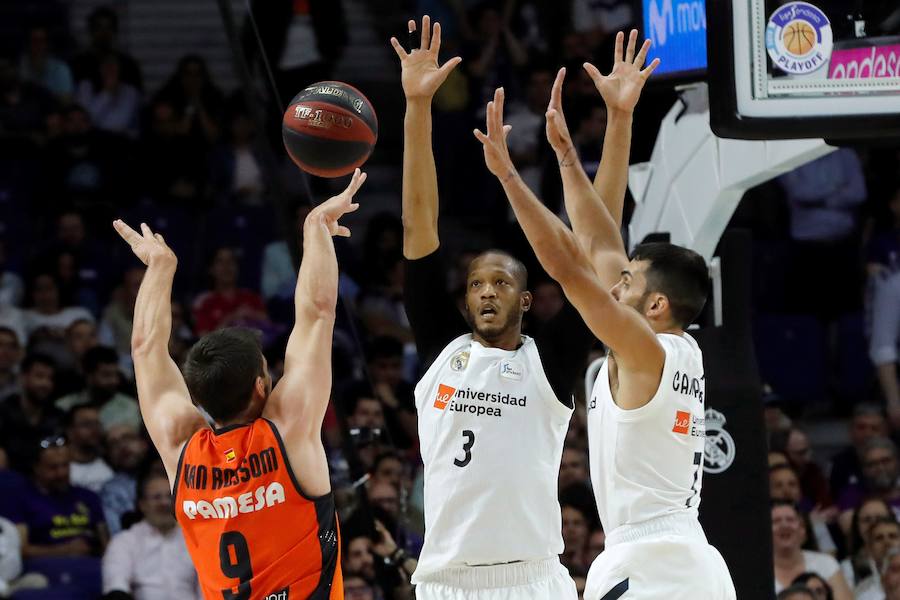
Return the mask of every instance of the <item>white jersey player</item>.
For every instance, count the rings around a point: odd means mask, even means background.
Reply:
[[[531,306],[524,265],[504,251],[487,251],[468,266],[465,300],[465,321],[446,290],[447,272],[439,250],[437,182],[431,144],[431,98],[459,59],[437,66],[441,27],[422,21],[421,47],[408,51],[391,39],[402,65],[402,83],[407,102],[404,132],[403,205],[406,309],[420,355],[429,367],[415,390],[421,451],[425,470],[425,541],[413,579],[419,600],[576,600],[576,586],[557,556],[563,552],[560,508],[557,497],[558,477],[564,440],[573,409],[572,390],[585,363],[593,336],[569,303],[531,337],[522,335],[522,316]],[[618,179],[628,177],[623,167]]]
[[[726,566],[718,552],[709,544],[697,519],[701,480],[704,427],[702,355],[697,345],[684,329],[696,318],[706,301],[708,280],[704,259],[692,251],[669,243],[643,244],[628,259],[618,232],[621,204],[608,208],[584,172],[562,114],[561,91],[565,71],[559,71],[547,115],[547,137],[558,157],[566,206],[574,233],[540,202],[518,176],[506,146],[507,129],[503,124],[503,90],[499,88],[487,109],[487,132],[474,134],[483,144],[486,163],[502,184],[518,220],[544,269],[558,282],[596,336],[611,350],[588,405],[592,477],[600,516],[607,534],[606,549],[590,568],[584,596],[586,600],[646,599],[685,600],[730,600],[737,597]],[[591,65],[584,65],[607,104],[608,112],[632,112],[646,80],[658,62],[641,71],[649,46],[649,40],[635,56],[636,31],[632,32],[623,57],[623,34],[617,35],[615,65],[610,76],[603,76]],[[627,151],[614,158],[627,161]]]

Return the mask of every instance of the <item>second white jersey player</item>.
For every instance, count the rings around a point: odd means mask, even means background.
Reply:
[[[669,600],[696,598],[723,600],[735,598],[735,592],[726,565],[717,550],[709,545],[697,517],[702,484],[705,437],[705,383],[702,354],[695,340],[688,333],[656,335],[665,352],[665,361],[658,390],[648,403],[637,409],[625,410],[616,405],[610,387],[610,369],[615,369],[614,358],[607,360],[597,378],[588,408],[591,477],[601,521],[607,534],[606,551],[597,558],[589,573],[585,596],[586,600],[645,599],[665,597]],[[683,590],[682,595],[672,596],[672,589]]]
[[[537,568],[536,574],[546,580],[542,570],[558,572],[565,589],[572,584],[556,557],[564,551],[560,527],[561,513],[556,490],[561,454],[572,411],[558,401],[544,373],[534,340],[524,335],[522,345],[513,351],[484,347],[468,333],[451,342],[438,357],[416,387],[416,402],[425,473],[425,514],[427,535],[412,582],[441,582],[456,568],[517,563]]]

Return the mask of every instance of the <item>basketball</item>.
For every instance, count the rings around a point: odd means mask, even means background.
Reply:
[[[816,34],[814,28],[807,22],[801,20],[797,20],[787,25],[784,30],[784,43],[787,50],[797,56],[803,56],[811,50],[816,40]]]
[[[283,116],[282,125],[283,141],[288,154],[301,169],[317,176],[330,178],[339,177],[350,173],[365,162],[371,154],[378,135],[377,118],[372,104],[359,90],[345,83],[332,81],[324,81],[308,86],[293,98]]]

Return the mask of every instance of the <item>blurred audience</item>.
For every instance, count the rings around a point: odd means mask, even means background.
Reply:
[[[0,439],[5,450],[11,467],[21,472],[27,472],[40,445],[41,440],[63,429],[65,414],[54,406],[52,401],[54,388],[55,364],[48,356],[36,354],[31,354],[23,360],[19,378],[21,391],[6,398],[0,405]]]
[[[236,326],[266,327],[269,323],[264,303],[258,293],[238,287],[239,268],[234,249],[223,247],[214,252],[208,271],[212,285],[210,290],[197,296],[194,303],[192,312],[197,334],[201,336],[221,327]]]
[[[96,493],[113,477],[113,471],[103,458],[103,435],[98,411],[96,407],[89,405],[73,406],[67,414],[66,436],[69,444],[71,458],[70,471],[72,484],[88,489]]]
[[[809,572],[817,574],[827,581],[834,591],[835,600],[852,600],[853,596],[836,560],[828,554],[803,549],[808,540],[808,530],[802,515],[793,503],[776,500],[772,502],[772,522],[774,557],[775,591],[779,593],[790,586],[796,577],[802,573]]]
[[[89,43],[86,49],[74,57],[72,62],[75,81],[94,80],[99,79],[102,61],[110,56],[115,58],[121,63],[121,80],[138,89],[143,89],[140,67],[135,59],[118,48],[119,19],[115,10],[107,6],[99,6],[90,13],[87,20],[87,28],[89,36]]]
[[[83,390],[63,397],[56,401],[56,406],[63,410],[70,410],[75,406],[90,405],[99,410],[100,421],[104,430],[118,424],[127,424],[138,428],[141,423],[140,411],[136,399],[121,392],[121,375],[119,371],[118,354],[111,348],[97,345],[86,352],[83,359],[83,371],[86,384]]]
[[[12,520],[19,526],[23,542],[23,558],[101,556],[109,538],[99,497],[89,490],[70,484],[71,453],[63,437],[50,437],[40,441],[32,469],[32,477],[26,485],[24,494],[19,500],[18,512]]]
[[[142,479],[138,487],[138,507],[143,518],[126,530],[113,536],[103,558],[103,591],[106,595],[116,591],[126,593],[134,600],[167,600],[171,599],[198,600],[202,598],[196,573],[185,543],[183,535],[175,517],[173,499],[167,476],[159,470],[153,470]]]
[[[60,100],[65,101],[72,97],[74,90],[74,84],[71,70],[67,63],[53,54],[52,50],[49,30],[45,25],[39,24],[31,27],[27,34],[28,38],[26,50],[22,57],[20,68],[23,79],[46,89]]]

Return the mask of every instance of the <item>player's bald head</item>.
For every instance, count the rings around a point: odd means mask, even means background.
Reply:
[[[511,275],[515,278],[517,284],[521,290],[527,290],[528,280],[528,274],[527,269],[523,263],[506,251],[495,249],[490,249],[483,252],[474,258],[469,265],[469,273],[481,267],[489,266],[494,267],[499,267],[509,271]]]

